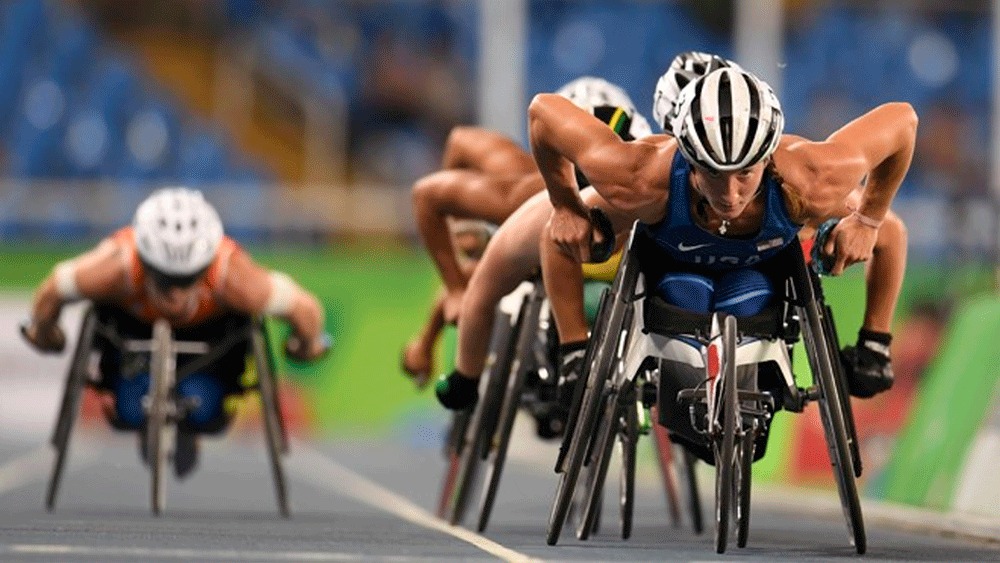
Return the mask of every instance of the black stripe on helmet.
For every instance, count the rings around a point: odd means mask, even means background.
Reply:
[[[752,144],[757,135],[758,129],[760,125],[760,116],[761,102],[758,91],[757,86],[749,75],[743,73],[742,76],[748,89],[750,110],[745,139],[743,141],[741,150],[734,160],[736,162],[742,162],[753,148]],[[750,162],[755,163],[756,159]]]
[[[734,134],[733,121],[732,101],[733,96],[732,87],[728,71],[720,76],[718,95],[719,119],[719,124],[722,140],[723,158],[723,162],[730,165],[733,161],[731,157],[733,153],[733,132]]]

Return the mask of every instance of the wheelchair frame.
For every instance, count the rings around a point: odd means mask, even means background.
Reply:
[[[635,379],[646,357],[670,358],[698,368],[706,368],[705,354],[671,336],[646,330],[644,310],[644,281],[635,247],[637,230],[634,226],[612,289],[602,301],[602,309],[588,348],[584,384],[577,389],[576,417],[570,420],[557,468],[561,475],[549,522],[547,544],[556,544],[575,493],[581,468],[596,466],[596,479],[588,478],[587,507],[577,535],[585,537],[593,527],[615,431],[629,396],[634,394]],[[780,338],[753,341],[737,347],[738,334],[736,317],[713,315],[715,330],[708,331],[711,338],[721,338],[722,356],[736,361],[723,362],[724,379],[736,380],[736,366],[755,366],[764,361],[775,361],[789,392],[789,410],[800,411],[809,400],[818,402],[850,540],[860,555],[866,551],[866,540],[855,478],[861,475],[861,465],[839,349],[829,307],[825,304],[818,274],[806,266],[797,241],[791,255],[797,256],[790,284],[790,303],[797,315],[816,383],[806,390],[796,386],[786,342]],[[722,554],[728,537],[728,518],[731,510],[737,519],[739,547],[746,546],[749,518],[750,468],[753,458],[753,433],[735,429],[743,417],[739,413],[742,403],[762,400],[765,394],[726,386],[689,393],[691,399],[707,398],[712,442],[721,443],[716,449],[716,548]]]
[[[248,339],[257,373],[257,384],[243,391],[257,389],[261,399],[267,446],[279,512],[284,518],[289,516],[287,489],[281,456],[288,453],[288,439],[278,402],[277,374],[263,317],[254,317],[246,328],[229,334],[213,347],[204,342],[177,341],[168,322],[160,318],[153,324],[152,337],[148,340],[123,339],[112,326],[100,323],[95,306],[90,305],[85,312],[80,332],[70,362],[58,418],[50,441],[57,452],[47,489],[45,502],[48,511],[54,510],[72,433],[80,408],[85,387],[94,387],[96,382],[90,379],[88,370],[97,335],[102,336],[122,351],[150,353],[150,387],[145,430],[151,474],[150,500],[152,512],[159,516],[166,505],[165,469],[173,434],[176,430],[178,407],[173,396],[177,378],[205,366]],[[175,357],[180,353],[202,354],[184,366],[183,373],[178,374]]]

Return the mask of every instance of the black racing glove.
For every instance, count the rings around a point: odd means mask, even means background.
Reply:
[[[464,410],[473,407],[478,399],[478,381],[462,376],[457,370],[446,376],[442,376],[435,385],[435,393],[440,403],[446,408],[452,410]]]

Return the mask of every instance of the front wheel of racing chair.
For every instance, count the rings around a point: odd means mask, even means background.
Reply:
[[[153,324],[152,339],[150,345],[150,386],[148,398],[146,425],[146,436],[151,474],[151,507],[154,515],[160,515],[165,505],[166,497],[165,476],[169,455],[169,449],[176,428],[172,423],[175,419],[176,404],[173,397],[176,372],[176,359],[171,328],[165,320],[159,319]]]

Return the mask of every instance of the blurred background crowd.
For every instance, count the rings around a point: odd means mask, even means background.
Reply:
[[[73,235],[94,217],[122,220],[148,186],[176,181],[201,187],[228,186],[223,213],[250,235],[279,230],[282,225],[254,225],[264,211],[259,200],[317,185],[405,191],[416,178],[436,167],[448,129],[491,110],[477,105],[476,78],[492,71],[480,65],[480,2],[473,0],[246,0],[120,2],[112,0],[8,0],[0,4],[0,148],[0,175],[7,179],[81,184],[114,183],[112,194],[96,199],[104,211],[54,203],[44,214],[26,212],[23,199],[39,196],[37,189],[8,185],[0,197],[0,227],[5,234]],[[989,4],[985,1],[917,0],[875,3],[850,0],[784,0],[782,50],[779,87],[790,131],[818,140],[873,105],[890,100],[909,100],[922,116],[918,153],[899,199],[913,201],[903,214],[939,228],[911,230],[916,250],[965,261],[994,252],[993,202],[988,185],[992,66]],[[655,81],[678,51],[697,48],[734,58],[733,0],[527,0],[524,99],[588,73],[621,84],[648,115]],[[350,229],[351,219],[334,223],[316,218],[317,230]],[[403,212],[386,230],[412,230]],[[930,201],[944,202],[953,215],[933,215]]]

